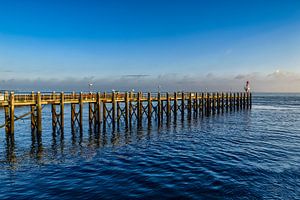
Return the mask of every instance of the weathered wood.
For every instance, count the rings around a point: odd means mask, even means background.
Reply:
[[[41,93],[39,92],[38,91],[36,96],[37,112],[37,130],[39,134],[42,132],[42,106],[41,97]]]
[[[221,104],[222,114],[224,111],[224,105],[225,107],[224,100],[224,94],[222,91],[221,96]]]
[[[161,116],[162,108],[161,95],[159,91],[157,95],[157,99],[158,97],[157,104],[157,118],[159,126],[161,123],[161,118],[162,114]]]
[[[97,111],[96,109],[96,120],[98,134],[100,132],[101,128],[100,129],[101,125],[101,94],[99,91],[97,94],[96,107]]]
[[[112,107],[111,115],[112,125],[113,130],[115,130],[116,120],[116,94],[117,93],[113,92],[111,97]]]
[[[75,130],[75,125],[76,121],[75,123],[76,108],[76,104],[72,103],[71,106],[71,128],[73,133]]]
[[[148,126],[150,126],[152,121],[152,101],[151,94],[152,93],[148,92],[147,100],[148,106],[147,104],[148,108],[147,113],[148,122]]]
[[[192,110],[192,106],[193,96],[192,97],[193,93],[191,92],[189,93],[188,106],[188,119],[191,119]]]
[[[212,93],[212,114],[215,114],[216,112],[216,102],[215,93]]]
[[[168,92],[166,93],[167,105],[166,103],[167,109],[166,107],[167,111],[167,120],[169,121],[170,120],[171,112],[171,111],[170,96]]]
[[[129,128],[128,124],[129,126],[129,94],[127,91],[125,94],[125,128],[127,129]]]
[[[174,100],[173,105],[174,115],[174,119],[175,121],[177,117],[178,103],[178,96],[177,92],[174,92]]]
[[[201,115],[204,116],[204,106],[205,98],[204,100],[205,96],[203,92],[201,94]]]
[[[61,92],[60,97],[60,130],[63,134],[64,130],[64,103],[65,99],[64,96],[64,92]]]
[[[10,95],[6,92],[0,106],[4,107],[5,117],[5,124],[1,127],[6,127],[6,133],[14,133],[14,124],[19,118],[14,116],[14,112],[15,106],[25,105],[30,106],[31,110],[27,115],[31,115],[31,126],[32,130],[36,130],[41,133],[42,129],[42,105],[47,104],[51,104],[53,130],[56,131],[58,124],[61,131],[64,131],[64,108],[65,104],[71,104],[71,127],[74,132],[76,123],[78,123],[82,133],[83,119],[83,106],[86,102],[89,106],[89,117],[90,127],[94,124],[94,131],[100,132],[101,127],[105,130],[110,118],[114,129],[116,121],[119,125],[122,117],[124,118],[126,130],[133,120],[131,116],[136,116],[138,126],[142,125],[143,117],[147,118],[149,127],[152,121],[152,112],[157,115],[158,124],[161,125],[165,114],[169,123],[172,115],[174,115],[174,122],[180,109],[183,121],[185,117],[185,109],[188,113],[186,117],[191,118],[191,115],[198,117],[200,112],[207,115],[211,113],[222,113],[226,110],[251,108],[252,102],[252,98],[251,93],[197,93],[193,92],[187,93],[181,92],[181,105],[178,107],[178,93],[174,92],[174,97],[166,92],[164,97],[159,92],[157,97],[153,97],[149,91],[146,99],[141,92],[134,95],[132,91],[129,98],[129,93],[114,93],[107,95],[105,92],[102,98],[100,93],[83,94],[77,95],[73,92],[72,94],[65,94],[62,92],[59,97],[54,91],[52,94],[42,94],[39,92],[35,95],[34,93],[26,95],[16,95],[12,92]],[[155,101],[157,102],[157,107],[152,107]],[[78,104],[79,106],[79,112],[75,111]],[[59,106],[59,113],[56,109],[56,106]],[[103,121],[103,126],[101,126],[101,118]],[[110,109],[110,104],[113,107]]]
[[[142,123],[142,111],[143,113],[142,107],[143,107],[141,99],[142,97],[142,93],[140,92],[138,92],[137,103],[137,117],[138,127],[141,127]]]
[[[9,102],[10,106],[9,104],[10,110],[10,134],[14,134],[15,126],[15,116],[14,118],[15,109],[14,100],[15,102],[14,92],[11,92],[10,95],[10,104]]]
[[[80,95],[79,104],[79,127],[81,134],[83,130],[83,105],[84,107],[83,102],[83,94],[81,91]]]
[[[35,131],[37,127],[36,120],[36,105],[32,105],[30,106],[31,114],[31,131],[33,132]],[[31,95],[31,99],[33,100],[35,99],[35,95],[33,91],[32,91]],[[55,104],[51,104],[52,106]]]
[[[193,108],[194,106],[194,111],[196,118],[198,115],[198,106],[199,108],[198,100],[199,102],[198,92],[196,92],[195,95],[194,103]]]
[[[181,120],[184,120],[184,117],[185,113],[184,115],[185,111],[184,113],[185,109],[185,95],[183,91],[181,95],[182,96],[181,103]]]
[[[56,96],[55,92],[52,92],[53,104],[51,104],[52,121],[52,131],[55,132],[56,130],[57,123],[56,108],[55,99],[56,101]]]

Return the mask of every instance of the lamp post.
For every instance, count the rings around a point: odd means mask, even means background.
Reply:
[[[89,85],[89,92],[91,93],[92,92],[91,89],[93,85],[92,83],[87,84]]]

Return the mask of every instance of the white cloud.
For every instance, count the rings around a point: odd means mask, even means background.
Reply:
[[[168,74],[162,74],[158,76],[143,75],[133,76],[108,77],[98,78],[94,76],[79,78],[70,77],[63,79],[42,79],[38,78],[33,80],[25,79],[0,79],[0,85],[1,89],[17,89],[29,91],[34,90],[49,91],[53,90],[58,91],[62,90],[67,91],[89,90],[88,84],[92,81],[93,84],[92,89],[99,91],[109,91],[113,88],[122,91],[134,89],[137,91],[156,91],[159,84],[161,87],[160,91],[176,91],[180,90],[189,91],[239,91],[243,90],[244,85],[247,80],[249,80],[253,91],[266,92],[300,92],[300,74],[297,74],[281,70],[277,71],[266,74],[255,72],[247,74],[237,74],[229,76],[220,76],[210,73],[203,75],[193,74],[195,75],[176,74],[172,73]]]

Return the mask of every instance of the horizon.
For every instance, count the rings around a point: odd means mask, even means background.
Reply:
[[[300,2],[295,0],[262,2],[258,1],[192,1],[142,1],[112,1],[108,2],[96,1],[65,1],[1,1],[0,16],[0,90],[6,90],[66,90],[70,91],[88,90],[88,84],[93,83],[92,91],[128,90],[148,90],[155,91],[159,86],[161,91],[190,91],[242,91],[246,81],[250,80],[252,92],[300,93],[300,23]]]

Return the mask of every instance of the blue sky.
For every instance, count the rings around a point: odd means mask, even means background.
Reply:
[[[163,84],[166,89],[179,89],[170,87],[177,81],[181,82],[180,89],[194,89],[198,84],[202,84],[201,88],[218,89],[214,82],[222,82],[232,81],[234,85],[228,84],[219,88],[230,90],[238,89],[240,83],[250,78],[258,91],[275,90],[264,86],[276,82],[292,80],[297,85],[300,81],[300,1],[248,1],[244,0],[240,1],[137,1],[132,0],[126,1],[71,1],[63,0],[45,1],[0,1],[0,78],[3,86],[14,88],[23,86],[28,82],[27,88],[52,89],[51,80],[75,87],[86,82],[95,82],[97,89],[102,89],[102,85],[106,85],[105,89],[118,88],[127,89],[137,84],[148,89],[154,88],[159,84]],[[300,91],[300,86],[291,88],[288,84],[278,91]],[[193,85],[181,83],[186,79],[193,80]],[[123,82],[131,83],[124,87]],[[104,80],[110,84],[103,84]],[[200,79],[205,82],[196,82]]]

